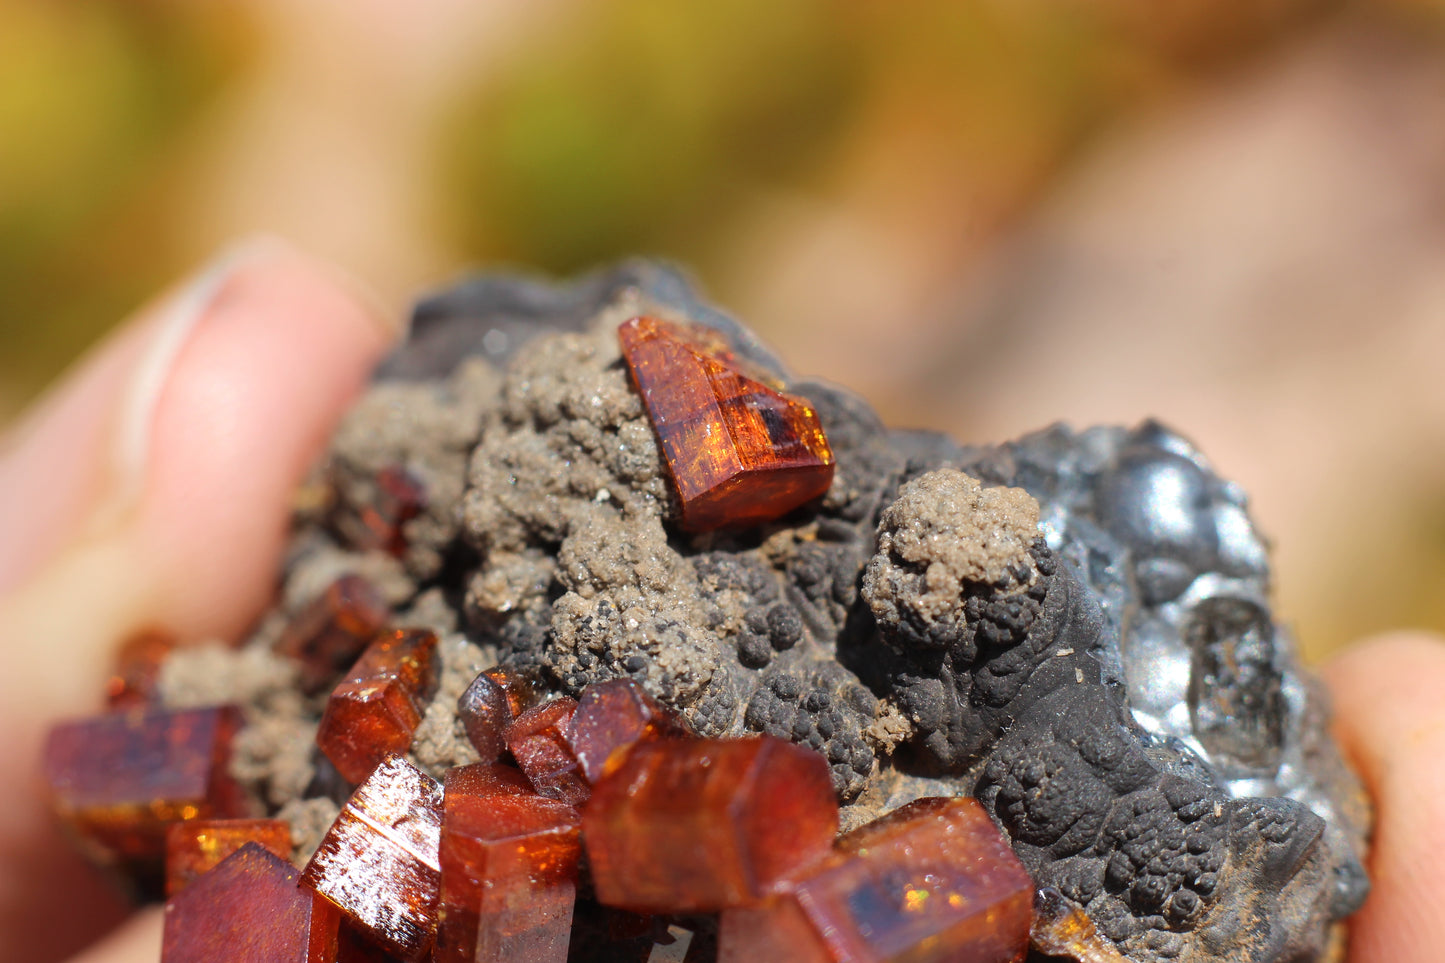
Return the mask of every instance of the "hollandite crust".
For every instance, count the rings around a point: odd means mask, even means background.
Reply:
[[[477,760],[455,705],[479,671],[501,664],[546,693],[576,697],[587,684],[630,678],[704,737],[770,733],[824,755],[847,830],[922,796],[976,795],[1040,886],[1054,887],[1133,961],[1309,961],[1339,957],[1342,920],[1363,902],[1369,802],[1327,735],[1328,706],[1270,612],[1267,554],[1238,487],[1219,477],[1186,438],[1157,423],[1075,431],[1060,424],[996,447],[964,447],[937,433],[887,429],[863,400],[833,386],[797,379],[745,328],[701,301],[678,273],[643,261],[559,285],[512,276],[478,277],[417,306],[410,340],[388,360],[341,428],[298,510],[279,603],[241,650],[180,652],[162,667],[161,694],[170,706],[239,702],[250,720],[238,739],[232,773],[291,828],[304,857],[351,789],[311,746],[325,697],[301,691],[294,668],[272,650],[284,627],[345,573],[368,579],[399,625],[437,632],[438,680],[406,758],[433,777]],[[652,427],[618,350],[617,326],[638,315],[714,327],[739,355],[815,408],[837,461],[826,495],[776,521],[742,530],[688,534]],[[392,532],[377,536],[377,504],[393,504],[405,492]]]

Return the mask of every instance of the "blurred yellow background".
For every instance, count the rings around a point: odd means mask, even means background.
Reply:
[[[284,235],[363,277],[392,311],[476,264],[514,263],[563,273],[636,252],[687,262],[716,300],[759,329],[799,369],[860,390],[893,422],[947,429],[967,441],[999,440],[1060,418],[1079,425],[1160,415],[1196,439],[1220,469],[1253,492],[1256,517],[1275,540],[1281,610],[1315,658],[1365,632],[1401,625],[1445,626],[1445,250],[1445,7],[1423,3],[1266,0],[978,0],[679,3],[662,0],[353,0],[349,3],[0,0],[0,423],[13,416],[71,361],[144,298],[230,240],[259,230]]]

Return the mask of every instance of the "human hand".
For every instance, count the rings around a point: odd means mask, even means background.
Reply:
[[[55,830],[37,787],[37,762],[46,730],[57,718],[98,712],[105,676],[118,643],[140,629],[161,628],[184,640],[238,637],[273,594],[292,492],[324,445],[338,418],[394,335],[336,273],[273,241],[243,245],[108,338],[0,441],[0,633],[6,657],[0,668],[0,852],[0,960],[51,963],[89,944],[125,919],[128,908]],[[77,959],[86,963],[154,963],[159,959],[160,917],[143,913]]]
[[[1445,957],[1445,641],[1424,633],[1397,633],[1354,645],[1322,669],[1335,697],[1335,734],[1362,777],[1376,805],[1374,838],[1368,863],[1373,888],[1364,907],[1352,918],[1349,963],[1426,963]]]
[[[35,786],[36,761],[47,727],[57,717],[94,713],[115,646],[137,630],[161,627],[182,639],[235,638],[272,594],[293,491],[393,334],[328,270],[277,244],[244,247],[107,341],[0,442],[0,627],[9,657],[0,674],[0,728],[9,742],[0,757],[0,958],[49,963],[79,949],[121,922],[128,910],[56,833]],[[1336,693],[1338,736],[1359,767],[1378,804],[1372,897],[1354,921],[1351,963],[1407,963],[1437,959],[1445,938],[1445,790],[1445,644],[1419,636],[1396,636],[1356,646],[1324,670]],[[141,913],[73,963],[153,963],[159,958],[160,914]]]

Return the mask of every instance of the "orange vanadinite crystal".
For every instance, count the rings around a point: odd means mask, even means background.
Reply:
[[[590,789],[567,739],[568,727],[578,702],[565,696],[524,711],[504,732],[505,741],[517,763],[538,793],[577,806],[587,799]]]
[[[168,830],[166,842],[166,894],[171,897],[247,843],[255,843],[282,859],[289,860],[292,848],[289,824],[282,820],[270,819],[199,819],[172,824]]]
[[[390,756],[355,791],[325,836],[302,874],[301,884],[312,888],[332,902],[376,944],[406,961],[423,960],[434,939],[440,872],[438,857],[443,799],[442,786],[399,756]]]
[[[519,716],[537,702],[537,692],[533,683],[522,672],[510,667],[500,666],[485,670],[481,674],[486,676],[500,686],[506,697],[508,709],[512,718]]]
[[[404,528],[406,523],[416,517],[425,509],[427,502],[425,487],[421,480],[403,465],[395,464],[380,469],[374,479],[374,496],[370,504],[363,505],[353,512],[341,512],[336,520],[339,531],[354,547],[364,550],[383,550],[395,556],[402,556],[408,548]]]
[[[531,793],[518,794],[510,783],[498,783],[489,771],[500,767],[472,766],[447,773],[440,853],[441,877],[438,936],[433,958],[438,963],[564,963],[567,957],[580,851],[580,819],[573,806]]]
[[[166,903],[161,963],[212,963],[243,960],[247,963],[331,963],[336,958],[339,915],[333,907],[311,891],[297,887],[297,869],[255,843],[247,843]]]
[[[44,753],[45,776],[55,809],[98,862],[128,862],[146,870],[159,868],[164,857],[166,826],[175,821],[213,817],[242,817],[250,814],[244,794],[228,773],[232,741],[240,726],[240,714],[233,706],[183,710],[135,709],[59,724],[50,731]]]
[[[826,493],[834,473],[834,458],[815,411],[805,400],[785,394],[746,372],[715,331],[639,316],[618,327],[622,350],[655,430],[681,502],[683,528],[695,531],[751,525],[771,520]]]
[[[458,699],[458,714],[468,738],[483,761],[492,761],[500,757],[507,748],[503,734],[507,726],[525,710],[531,698],[531,687],[521,675],[510,669],[494,668],[480,673]]]
[[[1028,949],[1033,895],[1033,882],[997,828],[976,800],[964,798],[919,799],[839,840],[836,855],[784,883],[766,906],[725,911],[720,926],[719,963],[752,963],[786,940],[798,960],[861,963],[907,960],[911,963],[939,963],[963,959],[985,963],[1021,960]]]
[[[1038,953],[1082,963],[1128,963],[1127,959],[1114,944],[1100,933],[1080,906],[1067,898],[1057,889],[1052,887],[1041,887],[1034,894],[1034,915],[1030,935],[1031,946]]]
[[[587,686],[580,695],[578,706],[569,723],[567,739],[587,781],[594,785],[610,765],[614,768],[625,754],[624,750],[638,742],[686,734],[676,717],[650,697],[632,679],[614,679]]]
[[[161,667],[176,644],[173,635],[157,630],[145,630],[129,638],[117,652],[114,669],[106,684],[107,706],[113,710],[127,709],[149,704],[155,700]]]
[[[428,630],[397,630],[377,637],[330,696],[317,733],[317,744],[343,777],[353,783],[361,783],[388,754],[405,752],[423,715],[420,698],[435,676],[433,658],[438,638]]]
[[[665,740],[636,744],[618,768],[600,779],[584,811],[584,838],[598,899],[605,904],[642,912],[708,911],[755,902],[778,880],[828,855],[840,818],[827,764],[817,752],[769,736],[737,740]]]
[[[348,574],[339,578],[298,614],[284,630],[275,647],[276,651],[300,662],[302,687],[309,693],[320,692],[350,666],[366,646],[387,623],[389,611],[384,599],[370,582],[358,575]]]

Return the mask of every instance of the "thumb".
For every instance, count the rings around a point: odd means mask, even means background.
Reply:
[[[67,911],[78,903],[61,846],[52,842],[32,778],[43,733],[55,716],[93,712],[117,641],[145,628],[160,628],[182,639],[235,636],[254,617],[272,591],[286,530],[289,499],[348,403],[394,335],[331,270],[276,242],[258,242],[241,247],[126,326],[97,350],[0,444],[0,532],[11,533],[0,547],[0,636],[7,662],[0,676],[0,721],[7,736],[7,752],[0,755],[0,795],[22,796],[0,807],[0,959],[53,960],[57,933],[68,939],[92,936]]]

